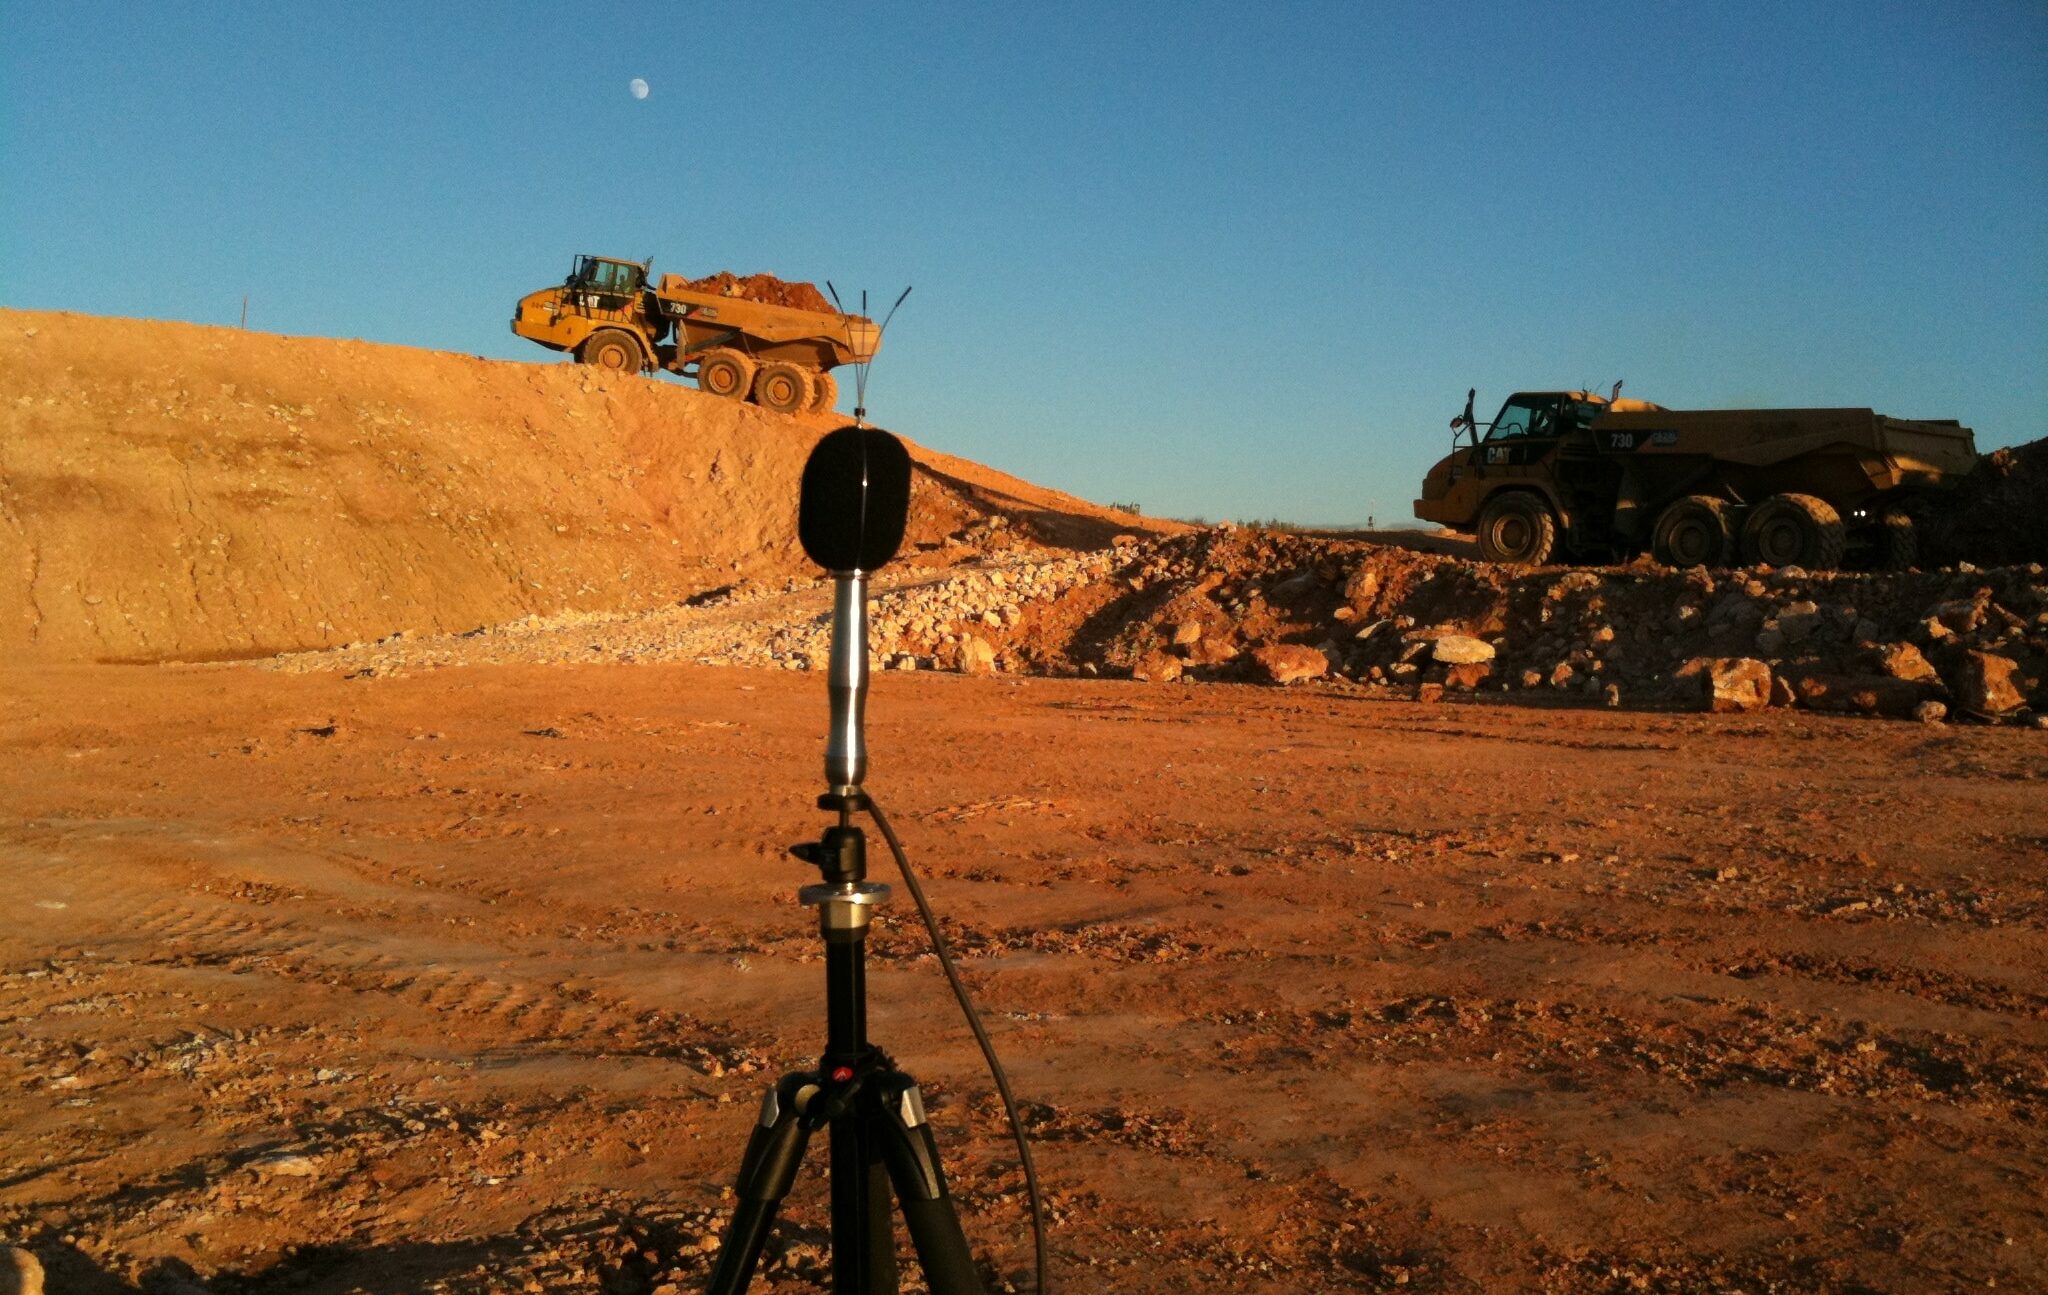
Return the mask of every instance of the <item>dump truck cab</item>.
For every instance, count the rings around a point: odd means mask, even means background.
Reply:
[[[1589,446],[1592,427],[1612,401],[1584,390],[1516,392],[1506,398],[1492,422],[1480,424],[1473,418],[1471,392],[1464,413],[1453,420],[1453,452],[1430,469],[1415,507],[1416,516],[1455,529],[1475,529],[1490,501],[1518,494],[1528,498],[1495,507],[1496,518],[1480,535],[1483,550],[1508,554],[1550,553],[1575,526],[1581,533],[1574,548],[1587,546],[1588,511],[1566,484],[1557,462],[1568,446],[1581,450],[1582,476],[1607,477],[1594,456],[1583,452]],[[1645,402],[1629,401],[1630,406],[1654,408]]]
[[[650,264],[579,254],[563,287],[570,292],[590,298],[588,305],[616,309],[637,295],[647,282]]]
[[[512,331],[552,350],[572,353],[582,362],[617,371],[636,372],[661,365],[660,343],[670,324],[647,290],[650,263],[578,254],[563,284],[524,295],[517,303],[511,322]]]

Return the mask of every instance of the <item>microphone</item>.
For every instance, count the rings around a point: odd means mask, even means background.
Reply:
[[[864,780],[867,761],[863,724],[868,680],[867,577],[889,561],[899,548],[906,527],[911,479],[910,458],[897,437],[879,429],[848,425],[825,436],[812,451],[802,473],[798,525],[799,540],[807,555],[834,577],[835,589],[828,681],[831,715],[825,762],[826,782],[835,794],[856,793]]]

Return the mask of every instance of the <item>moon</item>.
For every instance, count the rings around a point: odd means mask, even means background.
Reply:
[[[629,90],[633,98],[637,100],[643,100],[647,98],[649,93],[648,83],[643,79],[636,77],[629,82]]]

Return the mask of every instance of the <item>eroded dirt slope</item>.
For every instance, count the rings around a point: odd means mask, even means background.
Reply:
[[[214,658],[338,644],[406,630],[460,631],[537,612],[647,608],[748,577],[771,578],[807,569],[793,538],[797,482],[808,449],[838,418],[791,419],[656,380],[556,365],[503,362],[354,341],[282,337],[200,325],[0,310],[0,649],[40,660]],[[1095,546],[1139,522],[962,460],[913,448],[921,466],[913,541],[934,562],[977,547],[976,523],[997,516],[1013,522],[998,539]]]

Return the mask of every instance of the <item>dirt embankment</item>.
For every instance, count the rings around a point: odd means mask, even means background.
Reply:
[[[542,612],[631,610],[662,605],[745,579],[778,579],[809,570],[793,537],[797,480],[812,443],[836,418],[789,418],[659,381],[569,366],[510,363],[354,341],[281,337],[206,326],[0,310],[0,650],[34,660],[220,658],[335,645],[406,631],[455,632]],[[919,467],[913,547],[932,563],[972,554],[975,523],[1001,516],[1007,533],[1054,545],[1093,547],[1139,522],[964,461],[914,448]]]

